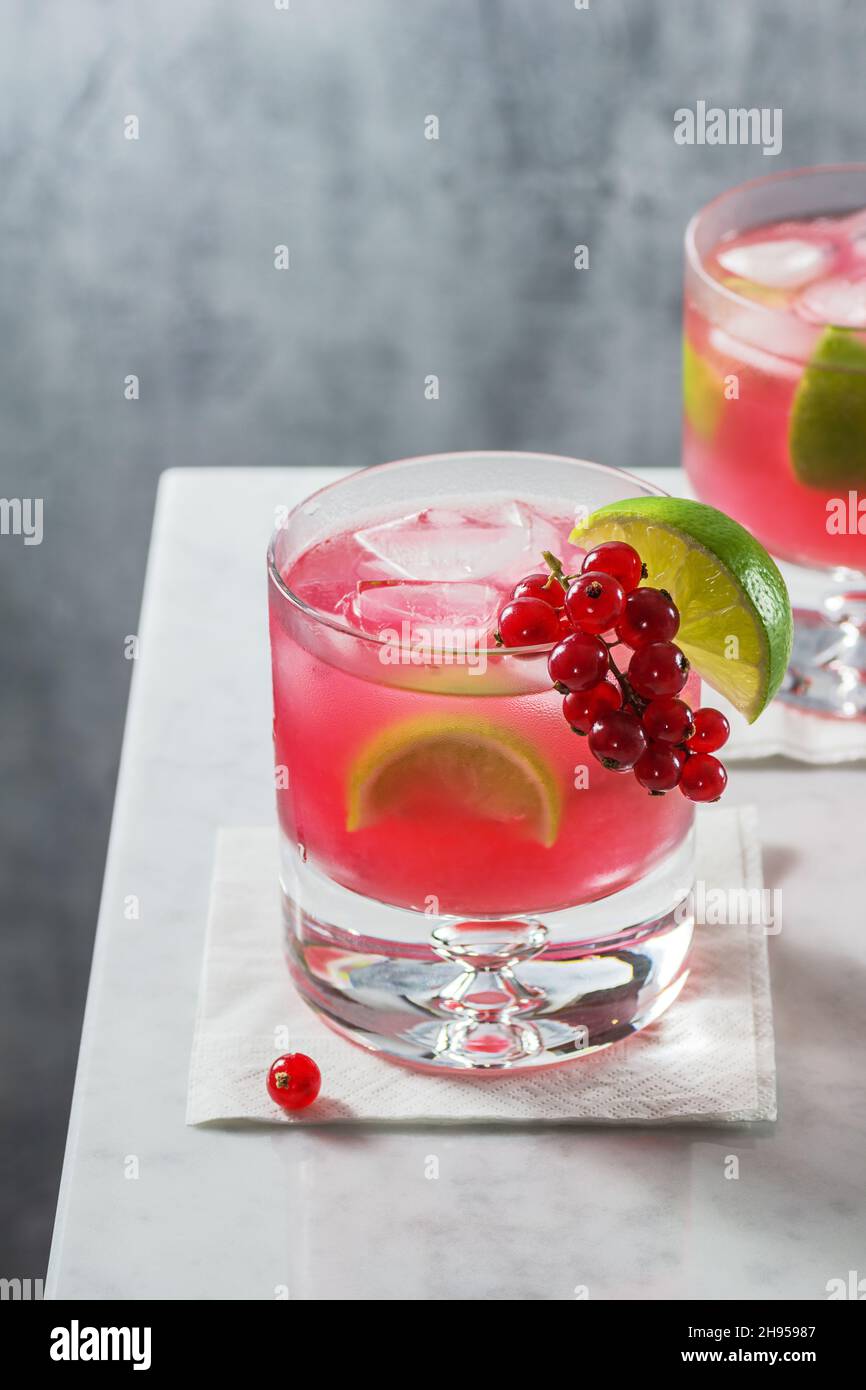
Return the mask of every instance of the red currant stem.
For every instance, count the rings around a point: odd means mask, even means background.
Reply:
[[[551,572],[548,583],[556,580],[566,589],[570,581],[575,577],[565,574],[563,565],[560,559],[550,551],[543,551],[542,554],[544,560]]]
[[[608,659],[610,668],[622,691],[625,702],[640,720],[648,702],[644,700],[635,693],[626,675],[619,670],[613,657],[611,648],[618,643],[608,644]]]
[[[551,551],[543,551],[542,554],[544,560],[550,571],[550,579],[554,579],[560,582],[564,579],[564,573],[562,563]]]

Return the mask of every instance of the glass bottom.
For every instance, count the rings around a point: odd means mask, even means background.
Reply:
[[[786,678],[778,697],[783,702],[807,712],[844,719],[866,719],[866,591],[858,589],[830,595],[818,609],[794,608],[794,640],[791,660]]]
[[[689,907],[693,873],[693,831],[667,860],[634,885],[597,902],[558,912],[474,920],[425,914],[376,902],[336,885],[283,840],[281,877],[288,966],[302,998],[335,1030],[357,1044],[398,1061],[426,1069],[489,1071],[563,1064],[614,1044],[656,1020],[675,1000],[687,978],[693,922]]]

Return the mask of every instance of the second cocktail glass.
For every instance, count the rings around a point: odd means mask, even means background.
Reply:
[[[866,164],[806,169],[757,180],[722,194],[693,217],[686,234],[684,369],[684,465],[698,497],[736,518],[778,558],[802,569],[790,573],[796,608],[794,649],[788,679],[779,697],[806,710],[848,718],[866,714]]]

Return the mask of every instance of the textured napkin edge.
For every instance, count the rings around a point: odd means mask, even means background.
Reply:
[[[777,1118],[777,1074],[769,956],[766,932],[762,926],[754,926],[747,932],[750,984],[755,1041],[756,1103],[754,1115],[744,1115],[743,1119],[764,1119],[774,1123]],[[746,888],[760,890],[764,885],[762,851],[758,828],[758,814],[755,805],[740,806],[737,824]]]
[[[731,722],[732,730],[731,738],[725,749],[725,761],[735,763],[757,762],[772,757],[784,757],[799,763],[814,766],[856,763],[866,760],[866,720],[843,720],[813,712],[799,710],[776,698],[755,725],[749,725],[724,697],[716,695],[713,702],[719,706]]]

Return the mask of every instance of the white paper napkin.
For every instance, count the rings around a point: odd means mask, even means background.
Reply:
[[[866,758],[866,720],[845,720],[803,712],[776,699],[752,726],[717,692],[706,688],[703,698],[706,704],[719,708],[725,713],[731,724],[731,738],[720,755],[725,762],[755,760],[773,756],[783,756],[809,764],[838,764]]]
[[[269,829],[228,829],[219,831],[207,937],[190,1070],[187,1123],[234,1120],[298,1124],[374,1121],[457,1122],[641,1121],[645,1122],[773,1120],[776,1115],[774,1048],[765,933],[761,926],[698,927],[693,949],[691,975],[680,997],[658,1023],[606,1050],[547,1071],[440,1076],[411,1070],[368,1053],[332,1033],[303,1002],[292,987],[282,952],[282,927],[276,887],[276,832]],[[698,817],[698,878],[709,887],[761,889],[762,877],[755,811],[711,807]],[[288,1116],[272,1103],[265,1089],[265,1074],[273,1058],[283,1050],[304,1051],[316,1059],[324,1076],[321,1097],[311,1109]]]

